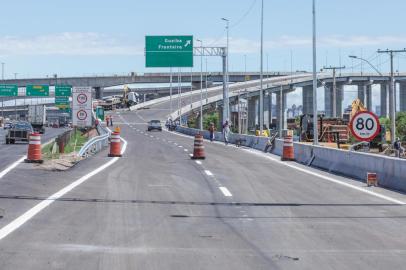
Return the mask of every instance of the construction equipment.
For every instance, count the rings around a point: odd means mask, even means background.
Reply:
[[[45,133],[46,115],[46,106],[44,105],[29,105],[28,108],[28,121],[32,126],[35,132],[39,132],[41,134]]]
[[[367,111],[366,107],[363,104],[360,99],[359,100],[358,98],[354,100],[351,105],[352,109],[351,113],[350,114],[350,121],[352,118],[357,112],[362,111]]]
[[[123,95],[121,101],[123,107],[130,107],[138,103],[138,94],[134,92],[126,85],[125,84],[123,91]]]

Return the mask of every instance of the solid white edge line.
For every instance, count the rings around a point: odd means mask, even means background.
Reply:
[[[226,187],[222,186],[223,187],[219,187],[219,188],[223,194],[223,195],[227,197],[231,197],[232,195],[231,193]]]
[[[205,175],[212,176],[214,175],[208,170],[205,170],[203,171],[207,174]]]
[[[0,179],[2,178],[13,169],[19,165],[20,163],[24,161],[25,158],[26,160],[26,156],[24,156],[22,157],[16,161],[14,162],[1,172],[0,173]]]
[[[195,162],[200,165],[202,164],[202,162],[198,160],[195,161]]]
[[[394,198],[374,192],[361,187],[350,184],[333,178],[304,168],[302,168],[293,164],[288,162],[284,162],[269,156],[262,155],[262,153],[255,153],[253,150],[249,149],[241,149],[244,151],[250,152],[250,153],[261,156],[268,159],[285,166],[296,169],[297,170],[323,179],[337,184],[342,185],[367,194],[401,205],[406,205],[406,202],[398,200]]]
[[[16,167],[27,158],[26,154],[19,159],[11,164],[2,171],[0,173],[0,179],[2,178],[13,169]],[[56,139],[54,138],[50,140],[41,145],[41,149],[45,147],[47,145],[51,143]]]
[[[262,157],[283,165],[290,167],[308,174],[313,175],[325,180],[341,185],[345,186],[376,197],[389,201],[393,203],[402,205],[406,205],[406,201],[401,201],[391,197],[374,192],[361,187],[356,186],[339,180],[333,178],[307,169],[296,166],[288,162],[284,162],[269,156],[267,156],[257,150],[251,149],[247,149],[241,148],[240,150]],[[191,139],[194,137],[174,132],[166,131],[173,134],[179,136]]]
[[[89,173],[81,177],[67,186],[58,191],[36,205],[2,228],[0,230],[0,240],[1,240],[24,224],[48,206],[64,195],[90,178],[95,175],[102,171],[113,164],[119,160],[119,157],[114,157],[108,162]],[[124,143],[120,153],[123,154],[127,147],[127,142],[125,139],[121,138]]]

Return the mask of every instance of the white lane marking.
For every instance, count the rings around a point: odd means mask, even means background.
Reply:
[[[22,162],[23,162],[26,157],[27,156],[24,156],[22,157],[13,163],[4,170],[1,172],[0,173],[0,179],[6,175],[8,173]]]
[[[193,154],[189,154],[190,157],[193,157]]]
[[[180,148],[183,148],[183,146],[181,145],[177,146]]]
[[[154,138],[154,136],[152,135],[149,136],[152,138]]]
[[[303,168],[300,167],[288,162],[284,162],[269,156],[263,155],[261,154],[263,153],[257,153],[250,149],[241,149],[241,150],[249,152],[253,154],[261,156],[268,159],[285,166],[296,169],[297,170],[317,177],[337,184],[342,185],[367,194],[401,205],[406,205],[406,202],[398,200],[394,198],[374,192],[358,186],[347,183],[319,173]]]
[[[174,145],[179,145],[176,143],[174,143]]]
[[[108,162],[96,169],[68,185],[39,203],[11,222],[2,228],[0,230],[0,240],[1,240],[24,224],[58,199],[93,176],[97,174],[113,164],[119,160],[119,157],[114,157]],[[121,151],[122,155],[125,151],[127,146],[127,141],[121,138],[124,143]]]
[[[202,162],[198,160],[195,161],[195,162],[200,165],[202,164]]]
[[[185,152],[188,152],[188,149],[184,149]]]
[[[248,152],[255,155],[271,160],[275,162],[295,169],[300,171],[320,178],[337,184],[342,185],[373,196],[398,204],[402,205],[406,205],[406,201],[401,201],[397,199],[371,191],[355,185],[350,184],[334,178],[317,173],[307,169],[296,166],[292,163],[284,162],[266,155],[256,150],[252,149],[240,148],[239,150]],[[174,132],[166,131],[178,136],[188,138],[193,140],[193,137],[182,134],[176,133],[178,132]],[[214,143],[223,144],[225,143],[215,141]]]
[[[214,175],[208,170],[205,170],[203,171],[207,174],[205,175],[212,176]]]
[[[2,178],[13,169],[16,167],[28,157],[25,155],[21,157],[21,158],[14,162],[5,169],[4,170],[0,172],[0,179]],[[41,149],[45,147],[47,145],[53,142],[56,139],[52,139],[46,142],[41,145]]]
[[[227,197],[231,197],[232,195],[230,191],[225,187],[221,186],[223,187],[219,187],[219,188],[223,194],[223,195]]]

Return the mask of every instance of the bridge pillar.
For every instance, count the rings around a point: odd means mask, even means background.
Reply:
[[[103,88],[101,87],[94,87],[95,91],[95,98],[98,99],[102,99],[103,97]]]
[[[336,115],[334,115],[333,105],[334,99],[334,95],[333,97],[334,92],[333,88],[333,84],[327,84],[325,88],[325,112],[327,117],[342,117],[342,104],[344,93],[344,85],[340,84],[336,84],[336,95],[335,99],[336,103]]]
[[[313,114],[313,86],[309,85],[310,86],[306,86],[302,87],[302,98],[303,114]]]
[[[258,96],[254,96],[252,97],[248,97],[248,129],[254,128],[255,130],[257,115],[257,111],[256,107],[258,98]]]
[[[365,99],[365,89],[366,91],[365,85],[361,84],[358,84],[357,87],[358,87],[357,91],[358,95],[357,93],[357,98],[361,100],[361,101],[364,105],[366,104]]]
[[[268,127],[271,128],[272,124],[272,117],[273,119],[272,110],[272,105],[273,95],[270,91],[269,93],[268,96],[267,100],[268,98],[268,105],[267,103],[268,107],[267,105],[268,111]]]
[[[372,111],[372,86],[373,85],[369,84],[365,86],[366,90],[365,88],[365,94],[366,94],[365,96],[366,106],[369,111]]]
[[[195,89],[200,89],[200,80],[198,81],[192,81],[192,89],[197,90]],[[213,82],[211,81],[207,81],[203,80],[202,85],[203,88],[206,88],[206,85],[207,83],[207,87],[211,87],[213,84]]]
[[[280,130],[286,129],[287,127],[285,112],[286,111],[287,95],[285,92],[282,94],[282,98],[281,99],[281,95],[278,91],[276,94],[276,102],[277,122],[277,129]],[[282,135],[280,132],[280,136]]]
[[[389,117],[388,112],[388,89],[389,85],[386,83],[381,83],[380,86],[380,116],[387,117]]]
[[[406,111],[406,82],[403,81],[399,83],[399,99],[400,111],[402,112]]]

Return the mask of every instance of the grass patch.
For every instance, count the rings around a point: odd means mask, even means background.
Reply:
[[[65,145],[64,152],[66,154],[73,153],[71,152],[79,151],[82,146],[86,143],[88,139],[88,135],[87,134],[83,134],[78,130],[74,132],[72,137],[69,141],[67,145]],[[42,154],[44,159],[56,159],[60,157],[59,149],[58,145],[54,142],[52,142],[45,146],[42,150]]]

